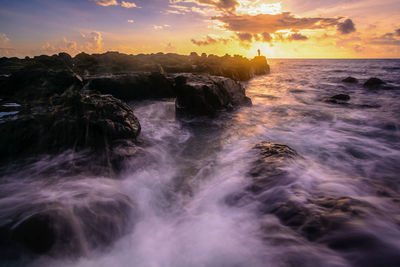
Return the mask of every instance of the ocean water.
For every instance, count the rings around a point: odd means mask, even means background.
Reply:
[[[107,249],[84,249],[84,255],[79,257],[44,256],[3,263],[12,266],[141,266],[145,267],[230,266],[399,266],[400,253],[400,60],[270,60],[271,74],[257,77],[245,83],[246,93],[253,101],[253,107],[243,107],[231,112],[224,112],[216,118],[200,118],[189,120],[175,119],[174,100],[131,103],[142,126],[141,143],[147,159],[128,163],[119,179],[107,177],[58,177],[58,172],[41,172],[64,160],[68,160],[69,153],[52,158],[44,157],[36,163],[3,175],[0,181],[0,224],[4,224],[16,213],[34,214],[38,207],[56,206],[62,210],[70,210],[93,201],[114,199],[126,195],[134,204],[135,214],[120,238]],[[324,197],[356,199],[363,203],[363,215],[348,219],[346,231],[336,231],[331,237],[341,244],[340,249],[323,240],[310,240],[272,214],[259,214],[259,202],[253,197],[234,206],[225,200],[251,184],[249,171],[257,156],[252,148],[261,141],[285,144],[296,150],[301,157],[285,167],[290,179],[275,177],[275,181],[263,194],[263,206],[272,207],[292,200],[318,212],[318,207],[309,204],[310,200]],[[361,85],[370,77],[377,77],[387,82],[390,90],[368,90]],[[338,94],[348,94],[351,98],[346,105],[326,103],[322,99]],[[345,84],[340,81],[350,75],[360,80],[359,84]],[[78,228],[80,217],[70,213]],[[81,245],[85,248],[88,241],[82,236]]]

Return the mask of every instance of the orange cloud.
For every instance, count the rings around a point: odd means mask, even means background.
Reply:
[[[118,5],[118,2],[115,0],[92,0],[97,4],[103,6],[109,6]]]
[[[342,18],[319,18],[321,17],[309,18],[305,17],[301,18],[296,17],[289,12],[284,12],[284,13],[272,15],[273,14],[261,14],[253,16],[249,15],[229,15],[213,17],[213,19],[223,22],[226,29],[236,32],[249,33],[275,32],[279,30],[290,30],[294,31],[306,29],[321,29],[338,25],[341,19]]]
[[[131,2],[122,1],[121,4],[122,7],[129,8],[137,8],[137,5],[135,3]]]
[[[228,44],[226,43],[229,42],[229,39],[217,38],[211,38],[213,37],[206,35],[208,36],[204,39],[206,40],[199,40],[191,39],[191,42],[196,45],[199,46],[203,46],[214,45],[218,43]]]

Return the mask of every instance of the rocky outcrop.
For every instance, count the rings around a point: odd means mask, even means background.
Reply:
[[[14,73],[9,77],[3,81],[0,90],[0,96],[3,98],[11,98],[19,102],[31,102],[43,98],[48,98],[55,94],[61,94],[69,88],[82,86],[82,78],[69,70],[56,71],[45,69],[35,69],[25,68]]]
[[[251,60],[251,62],[254,72],[255,75],[262,75],[267,74],[270,72],[270,68],[267,62],[266,57],[262,56],[258,56]]]
[[[127,101],[156,98],[172,98],[176,96],[176,94],[173,86],[173,82],[164,75],[159,73],[134,73],[130,74],[114,75],[99,77],[89,77],[85,80],[88,82],[88,89],[95,90],[105,94],[110,94],[119,99]]]
[[[335,104],[348,104],[346,103],[350,100],[350,96],[345,94],[340,94],[325,98],[321,101],[328,103]]]
[[[386,84],[385,82],[378,78],[371,78],[367,80],[363,85],[365,88],[372,89],[378,89],[385,84]]]
[[[136,72],[158,72],[162,70],[169,74],[178,73],[194,73],[228,77],[235,80],[246,81],[259,74],[265,74],[269,72],[269,66],[266,61],[265,57],[257,57],[253,60],[237,55],[233,56],[227,55],[220,57],[212,54],[208,55],[203,53],[200,57],[194,52],[190,56],[171,53],[166,54],[162,53],[150,54],[128,55],[116,52],[108,52],[101,54],[95,54],[91,55],[84,53],[80,53],[73,58],[64,52],[57,55],[49,56],[44,55],[31,58],[27,57],[25,59],[11,58],[0,58],[0,74],[10,74],[14,72],[25,68],[30,69],[43,69],[56,71],[71,70],[80,75],[111,75],[130,74]]]
[[[245,94],[245,90],[241,84],[231,79],[223,77],[188,74],[182,74],[176,76],[175,80],[177,97],[176,102],[176,112],[181,115],[204,115],[213,116],[220,110],[230,110],[235,107],[241,105],[251,105],[251,101]]]
[[[109,95],[87,94],[71,89],[60,95],[56,95],[43,102],[37,102],[30,105],[21,110],[16,119],[7,120],[0,124],[2,135],[0,142],[0,161],[24,156],[35,155],[43,153],[57,153],[67,149],[79,150],[88,149],[102,153],[110,149],[120,140],[130,140],[135,141],[141,130],[139,122],[128,105]]]
[[[352,84],[358,83],[358,80],[355,78],[350,76],[342,80],[342,82],[347,83],[354,83]]]

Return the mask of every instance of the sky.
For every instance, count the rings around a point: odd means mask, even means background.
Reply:
[[[14,56],[21,57],[45,54],[49,55],[64,52],[75,55],[81,52],[92,53],[102,53],[108,51],[117,51],[128,54],[153,53],[157,52],[187,54],[194,52],[220,55],[229,54],[238,54],[248,57],[256,56],[258,48],[267,58],[400,58],[400,0],[322,0],[318,1],[304,0],[117,0],[0,0],[0,56],[10,57]]]

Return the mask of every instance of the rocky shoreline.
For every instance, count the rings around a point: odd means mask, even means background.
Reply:
[[[241,105],[251,105],[251,100],[246,96],[244,87],[238,80],[246,80],[254,76],[269,73],[269,67],[265,58],[259,57],[252,61],[239,57],[200,57],[193,54],[189,57],[179,57],[191,62],[190,68],[186,68],[182,62],[174,68],[168,65],[153,62],[153,66],[138,70],[134,65],[135,57],[113,53],[94,55],[79,54],[74,59],[64,53],[52,57],[44,56],[22,59],[0,59],[0,69],[3,73],[0,82],[0,97],[4,113],[0,119],[0,131],[2,135],[0,142],[0,171],[6,173],[34,162],[43,155],[57,155],[61,153],[72,153],[67,166],[58,166],[54,168],[64,168],[63,174],[67,176],[80,174],[117,176],[123,165],[125,160],[137,156],[142,152],[141,144],[138,140],[141,130],[141,125],[134,113],[134,109],[126,102],[150,99],[176,98],[176,113],[178,117],[215,116],[222,110],[230,111]],[[121,194],[115,194],[111,203],[99,200],[91,203],[85,208],[73,208],[73,214],[64,214],[66,210],[57,207],[27,210],[17,217],[9,218],[9,223],[0,226],[0,248],[6,248],[12,255],[19,251],[25,253],[59,255],[75,255],[84,254],[86,249],[108,245],[122,235],[128,221],[132,219],[129,215],[133,213],[134,205],[128,196]],[[79,236],[83,234],[76,231],[71,216],[83,224],[84,233],[91,242],[87,248],[80,247]],[[144,56],[145,61],[153,57],[162,60],[178,57],[176,55],[157,55]],[[87,216],[107,215],[95,220],[97,225],[91,225],[93,220]],[[228,61],[242,61],[242,64],[228,66]],[[125,59],[131,62],[125,64],[120,65]],[[105,227],[107,232],[97,232]],[[72,155],[80,155],[85,152],[85,157]]]

